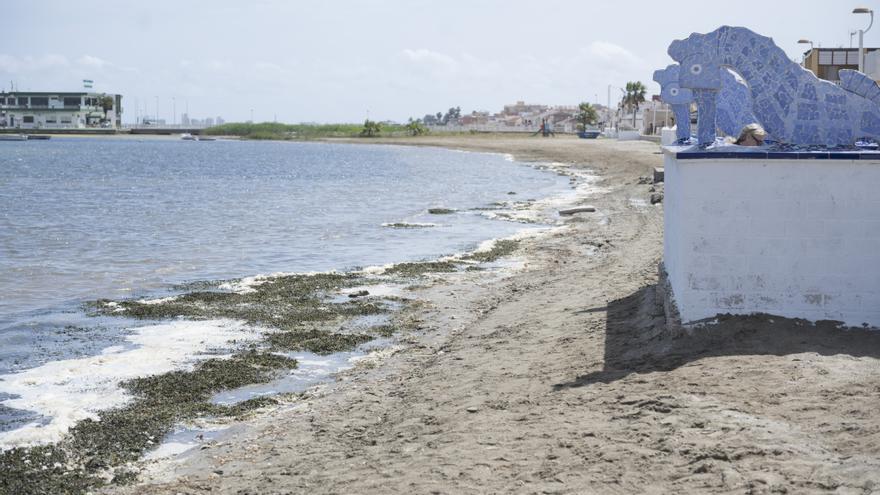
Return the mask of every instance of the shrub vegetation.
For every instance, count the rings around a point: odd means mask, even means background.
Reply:
[[[229,123],[208,128],[204,132],[209,135],[237,136],[247,139],[291,140],[298,139],[306,140],[333,137],[361,137],[365,125],[359,124],[288,124],[269,122],[263,123]],[[408,132],[404,125],[382,124],[381,133],[385,136],[404,135]]]

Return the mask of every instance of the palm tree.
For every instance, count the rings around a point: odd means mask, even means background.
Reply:
[[[624,105],[625,105],[633,110],[633,127],[636,127],[636,115],[639,108],[639,104],[645,102],[646,87],[640,81],[626,82],[626,91],[623,100]]]
[[[582,126],[582,130],[586,130],[588,125],[593,124],[598,120],[598,115],[594,107],[590,103],[586,102],[583,102],[578,105],[579,112],[577,116],[580,126]]]

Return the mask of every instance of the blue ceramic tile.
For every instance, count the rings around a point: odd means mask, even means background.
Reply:
[[[806,159],[829,159],[829,153],[825,152],[802,152],[797,154],[797,159],[801,160]]]
[[[677,156],[678,159],[701,159],[713,157],[714,153],[704,152],[686,152],[678,153]]]
[[[736,158],[755,159],[768,159],[768,152],[742,152],[737,154]]]
[[[797,153],[785,152],[767,152],[767,159],[797,159]]]
[[[856,160],[860,159],[860,154],[856,153],[848,152],[829,152],[829,159],[838,160]]]
[[[762,124],[772,140],[795,145],[853,146],[854,136],[865,137],[880,141],[880,86],[867,76],[857,71],[840,70],[841,86],[822,80],[790,59],[772,40],[743,27],[723,26],[715,31],[705,34],[694,33],[686,39],[673,41],[667,53],[680,65],[668,67],[662,75],[654,75],[662,88],[675,86],[679,95],[691,92],[698,108],[698,142],[705,145],[714,142],[717,128],[729,135],[738,135],[736,128],[752,122]],[[745,79],[746,86],[742,86],[725,67],[730,67]],[[671,101],[669,92],[661,92],[661,98],[671,104],[685,104]],[[673,72],[679,76],[676,82]]]
[[[733,152],[724,151],[720,152],[715,152],[711,155],[716,158],[742,158],[751,153],[743,152]]]

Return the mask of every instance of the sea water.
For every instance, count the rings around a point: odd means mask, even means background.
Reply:
[[[568,179],[498,155],[412,147],[289,142],[224,141],[200,142],[160,139],[57,138],[47,141],[0,143],[0,386],[0,432],[54,420],[11,406],[45,399],[37,390],[28,402],[13,389],[23,381],[31,385],[45,379],[47,392],[56,384],[45,374],[58,373],[74,380],[95,361],[124,362],[143,350],[157,323],[85,315],[82,303],[100,298],[161,297],[177,284],[252,276],[262,273],[328,271],[432,258],[472,249],[487,239],[507,236],[523,229],[525,225],[494,219],[484,210],[497,203],[554,196],[568,189]],[[208,330],[181,326],[180,335],[213,331],[214,340],[227,336],[231,324]],[[198,342],[182,339],[183,352],[204,352],[211,337]],[[85,416],[73,406],[57,415],[72,414],[70,422]],[[453,214],[431,215],[428,208],[454,209]],[[420,228],[392,228],[403,223]]]

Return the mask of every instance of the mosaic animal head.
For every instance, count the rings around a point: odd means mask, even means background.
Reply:
[[[712,33],[706,34],[693,33],[686,39],[673,41],[668,50],[668,54],[681,66],[679,74],[679,83],[681,87],[693,89],[712,89],[719,90],[721,86],[720,70],[721,66],[718,54],[718,46],[719,30]]]
[[[661,97],[662,101],[668,104],[688,104],[694,101],[693,92],[689,89],[680,87],[679,80],[679,76],[680,66],[676,64],[671,64],[664,69],[655,71],[653,75],[653,80],[661,85]]]

